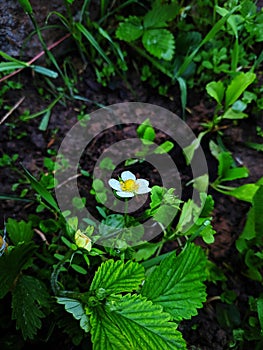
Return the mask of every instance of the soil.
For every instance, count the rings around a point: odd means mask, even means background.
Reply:
[[[39,87],[44,86],[41,76],[32,74],[31,70],[25,70],[11,79],[15,81],[21,81],[23,88],[6,94],[0,110],[2,119],[7,113],[6,107],[12,108],[23,97],[23,102],[13,111],[1,127],[0,148],[0,157],[4,154],[12,155],[19,154],[15,164],[21,169],[20,163],[36,176],[45,169],[43,159],[48,156],[51,150],[57,150],[64,136],[77,121],[84,102],[67,100],[65,104],[59,103],[53,108],[47,131],[39,131],[40,117],[23,122],[18,118],[29,109],[31,114],[45,109],[53,99],[50,93],[46,99],[39,91]],[[113,78],[107,88],[97,83],[92,64],[84,65],[75,49],[68,53],[79,75],[78,95],[86,97],[85,112],[89,113],[98,109],[100,104],[106,106],[121,102],[145,102],[161,106],[179,115],[183,114],[180,107],[180,94],[177,86],[171,87],[167,96],[163,97],[141,80],[137,70],[129,71],[127,77],[132,90],[118,77]],[[228,271],[228,287],[238,293],[237,302],[241,311],[245,314],[246,310],[242,310],[242,304],[251,294],[251,288],[260,289],[243,276],[235,246],[235,241],[243,229],[248,209],[248,204],[220,194],[210,189],[215,201],[213,225],[217,233],[213,245],[207,246],[200,242],[208,250],[209,258],[219,266],[231,266]],[[221,326],[216,316],[217,297],[222,292],[217,284],[207,284],[208,299],[204,307],[192,320],[183,322],[180,327],[189,349],[216,350],[228,349],[231,334],[230,330]],[[17,2],[11,1],[6,2],[0,1],[0,41],[1,49],[14,57],[30,60],[42,50],[36,37],[27,38],[32,29],[29,19],[23,12]],[[251,176],[240,183],[257,181],[263,174],[263,163],[261,154],[249,149],[245,145],[245,141],[256,141],[256,125],[260,125],[259,115],[254,114],[248,119],[228,128],[225,132],[225,144],[237,161],[248,167]],[[189,92],[186,121],[195,133],[201,132],[200,123],[212,116],[214,106],[196,89]],[[10,217],[17,219],[27,219],[29,214],[34,212],[35,206],[24,201],[0,200],[0,224],[3,228],[4,220]],[[92,170],[92,163],[103,150],[120,138],[136,134],[135,126],[128,126],[121,132],[114,128],[105,140],[101,135],[96,140],[96,146],[91,156],[91,161],[85,170]],[[22,177],[15,170],[5,167],[0,172],[1,194],[18,195],[25,185],[21,184],[16,191],[11,190],[13,185]],[[43,24],[48,12],[57,10],[63,13],[63,7],[60,0],[49,2],[32,0],[31,4],[37,16],[38,23]],[[209,152],[208,141],[216,135],[210,135],[203,140],[203,146],[208,164],[211,181],[216,177],[217,162]],[[51,44],[63,36],[65,32],[56,31],[45,31],[46,41]],[[71,46],[70,38],[54,51],[58,57],[65,55],[65,48]],[[188,170],[184,168],[182,162],[180,171],[183,185],[189,180]],[[157,173],[151,180],[158,184],[159,179]],[[174,244],[170,243],[164,250],[172,249]],[[142,176],[147,176],[143,169],[138,169]],[[58,22],[52,17],[53,24]],[[26,197],[35,195],[31,192]],[[161,141],[164,135],[159,135]],[[90,202],[90,208],[95,203]]]

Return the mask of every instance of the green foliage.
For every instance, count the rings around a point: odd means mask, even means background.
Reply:
[[[179,8],[174,4],[162,4],[156,2],[151,10],[142,18],[135,16],[130,16],[120,23],[116,32],[117,38],[128,42],[134,41],[142,37],[142,43],[147,51],[155,57],[169,61],[173,58],[175,47],[175,41],[172,32],[165,28],[167,27],[167,23],[175,18],[179,12]]]
[[[12,287],[15,281],[18,276],[22,270],[26,268],[31,264],[30,260],[32,256],[36,249],[36,246],[31,242],[21,244],[7,251],[4,255],[0,257],[0,273],[1,277],[0,294],[0,299],[2,299],[8,292]]]
[[[101,290],[103,287],[103,292],[105,295],[110,294],[124,292],[131,292],[137,289],[142,282],[144,275],[144,271],[143,267],[136,263],[129,261],[128,260],[125,264],[121,261],[108,260],[108,261],[101,265],[94,277],[94,278],[90,287],[90,290]]]
[[[27,223],[23,220],[19,222],[14,219],[10,218],[9,218],[6,225],[7,232],[14,245],[18,245],[19,243],[30,242],[32,239],[33,235],[32,224],[30,221]]]
[[[204,254],[200,248],[191,244],[178,256],[172,254],[167,257],[161,262],[160,266],[156,267],[146,280],[142,290],[142,295],[153,301],[155,303],[162,306],[166,312],[170,313],[176,322],[189,318],[197,313],[196,309],[201,307],[206,298],[205,286],[202,282],[206,279],[205,271],[206,259]]]
[[[19,278],[12,293],[12,319],[16,320],[16,328],[21,329],[24,339],[34,339],[38,329],[40,329],[42,324],[41,320],[45,315],[41,308],[48,306],[49,302],[49,295],[47,290],[44,284],[39,280],[31,276],[22,275]]]
[[[162,310],[162,306],[156,305],[139,295],[132,295],[128,294],[117,299],[108,300],[104,308],[97,308],[91,317],[92,332],[92,340],[94,344],[94,349],[118,349],[122,348],[137,349],[163,349],[186,349],[185,343],[182,338],[181,334],[175,329],[175,325],[170,322],[170,315]]]
[[[90,330],[90,325],[88,316],[87,316],[83,307],[80,301],[69,298],[63,297],[56,297],[57,303],[64,305],[66,311],[72,314],[74,318],[80,322],[80,326],[85,332],[89,332]]]
[[[206,258],[200,247],[190,244],[185,247],[184,251],[177,256],[173,253],[163,258],[160,266],[156,266],[152,273],[146,275],[142,265],[130,260],[126,262],[119,260],[115,261],[111,259],[101,264],[94,276],[88,292],[79,295],[76,299],[58,296],[57,302],[64,305],[66,311],[72,314],[75,319],[80,320],[81,326],[85,332],[89,331],[90,322],[92,340],[94,349],[117,349],[125,347],[136,349],[145,349],[146,345],[150,349],[185,349],[186,345],[180,332],[176,330],[176,324],[170,320],[180,321],[196,314],[196,309],[201,307],[206,295],[204,286]]]
[[[59,209],[57,204],[51,193],[44,187],[42,186],[40,182],[38,182],[36,178],[31,174],[29,172],[27,169],[23,168],[26,176],[28,180],[29,180],[32,187],[47,203],[48,204],[54,209],[56,210],[54,211],[60,212],[60,209]]]

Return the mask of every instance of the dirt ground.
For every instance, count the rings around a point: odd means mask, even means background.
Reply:
[[[0,148],[0,157],[6,153],[10,155],[18,154],[17,165],[21,163],[32,173],[36,175],[43,169],[43,158],[48,156],[49,150],[58,148],[67,131],[77,122],[77,117],[83,104],[77,101],[67,101],[66,105],[58,104],[53,108],[51,117],[47,131],[43,132],[38,129],[41,117],[24,122],[18,119],[29,108],[31,113],[35,113],[47,107],[50,102],[41,97],[38,88],[43,85],[41,76],[35,75],[29,70],[25,70],[11,79],[23,83],[23,89],[7,93],[0,110],[0,120],[6,113],[5,106],[13,106],[23,97],[23,101],[1,127]],[[210,259],[220,266],[229,265],[228,278],[229,288],[237,292],[237,299],[241,310],[245,315],[246,310],[242,310],[242,304],[251,293],[252,282],[243,276],[239,263],[235,246],[235,241],[243,229],[249,206],[245,203],[218,193],[210,189],[210,193],[214,196],[215,206],[213,224],[216,231],[215,243],[208,247]],[[78,86],[78,94],[89,100],[86,104],[86,111],[90,113],[98,108],[98,104],[107,105],[128,101],[145,102],[161,106],[181,116],[180,97],[178,86],[172,87],[169,91],[168,97],[159,96],[156,91],[141,81],[135,70],[128,73],[128,79],[135,93],[131,92],[120,78],[116,77],[111,82],[108,87],[103,87],[97,83],[91,61],[86,68],[75,50],[70,55],[81,76]],[[227,349],[230,337],[230,331],[220,326],[216,316],[216,304],[220,302],[213,298],[221,294],[221,290],[216,284],[208,285],[208,301],[198,315],[189,321],[185,321],[179,326],[188,344],[188,349],[217,350]],[[32,28],[29,20],[15,1],[0,1],[0,42],[1,50],[13,56],[29,60],[42,50],[37,40],[34,36],[26,41]],[[225,133],[225,142],[227,147],[240,162],[250,170],[250,177],[244,182],[252,182],[258,180],[263,174],[263,166],[262,155],[246,147],[243,142],[256,140],[255,126],[259,124],[259,116],[251,115],[249,119],[227,129]],[[197,89],[189,92],[186,120],[189,126],[197,133],[201,130],[200,123],[212,116],[213,106]],[[34,212],[34,206],[30,203],[8,200],[0,202],[0,226],[10,217],[18,219],[27,219],[28,215]],[[39,23],[43,23],[46,16],[51,10],[64,11],[60,0],[50,2],[31,0],[32,6],[38,16]],[[0,172],[1,193],[15,195],[11,186],[19,181],[20,176],[16,171],[1,167]],[[208,150],[208,141],[215,136],[211,135],[204,139],[203,146],[208,162],[210,178],[215,179],[217,163]],[[49,45],[66,33],[45,32],[45,36]],[[107,143],[100,144],[98,142],[93,154],[95,160],[99,151],[107,147]],[[56,48],[56,54],[61,57],[65,54],[64,50],[68,43],[64,42],[61,47]],[[113,131],[107,141],[109,145],[120,136]],[[181,174],[186,183],[188,178],[187,172],[182,167]],[[137,132],[131,127],[124,132],[131,134]],[[166,249],[172,249],[171,243]],[[35,195],[30,192],[29,196]],[[21,134],[21,138],[16,137]],[[19,189],[23,188],[22,184]]]

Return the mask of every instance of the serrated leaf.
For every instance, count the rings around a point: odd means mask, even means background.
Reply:
[[[148,51],[154,56],[160,59],[165,59],[163,60],[169,61],[173,58],[175,47],[175,42],[174,37],[172,33],[166,29],[152,29],[144,32],[142,39],[142,42],[147,51]]]
[[[117,299],[110,300],[106,303],[105,308],[98,308],[91,314],[92,338],[95,350],[118,350],[123,349],[146,350],[175,350],[186,349],[186,345],[182,337],[181,333],[177,331],[174,323],[170,322],[170,315],[164,312],[159,305],[155,305],[150,301],[138,295],[128,295]]]
[[[129,16],[125,21],[125,22],[120,23],[117,29],[116,33],[116,37],[127,42],[129,42],[133,41],[137,39],[142,35],[143,31],[143,27],[140,18],[136,16]]]
[[[226,109],[234,103],[246,89],[251,83],[255,80],[256,76],[254,73],[249,72],[245,73],[241,72],[236,76],[235,76],[229,85],[226,90],[226,94],[225,103],[226,104],[225,109]]]
[[[179,12],[179,8],[177,5],[173,4],[167,4],[163,5],[158,5],[153,7],[153,9],[148,12],[145,16],[143,22],[145,28],[154,27],[164,27],[167,25],[166,22],[170,21],[176,17]]]
[[[10,218],[9,217],[6,226],[6,228],[10,238],[12,241],[14,245],[16,245],[21,242],[27,242],[31,241],[33,236],[32,223],[30,222],[26,223],[24,220],[20,221],[19,222],[14,219]]]
[[[110,294],[113,293],[115,294],[123,292],[130,292],[136,290],[142,282],[144,278],[144,268],[139,264],[135,262],[129,261],[125,263],[121,260],[115,261],[111,259],[101,264],[94,277],[91,285],[89,290],[99,290],[97,289],[102,288]]]
[[[201,308],[206,298],[205,286],[203,282],[206,277],[205,270],[206,262],[206,258],[201,248],[193,244],[189,244],[177,257],[175,254],[168,255],[154,271],[146,279],[142,289],[142,295],[163,307],[165,311],[170,313],[175,321],[180,321],[183,319],[188,319],[197,314],[197,308]]]
[[[33,254],[37,247],[31,242],[16,246],[11,251],[6,253],[0,257],[0,274],[1,278],[0,291],[0,299],[4,297],[8,292],[13,285],[14,282],[21,270],[29,260]]]
[[[70,298],[62,297],[58,297],[56,298],[58,303],[64,305],[66,311],[72,314],[75,319],[80,321],[80,326],[85,332],[89,332],[90,331],[90,327],[89,318],[85,312],[85,311],[80,301]]]
[[[45,286],[41,281],[31,276],[21,275],[17,282],[14,291],[13,289],[12,304],[12,319],[16,320],[16,328],[21,329],[24,339],[32,339],[36,336],[37,330],[42,326],[41,318],[45,317],[45,315],[41,309],[42,306],[48,306],[48,301],[49,295]]]

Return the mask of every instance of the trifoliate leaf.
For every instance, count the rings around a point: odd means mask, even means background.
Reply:
[[[42,323],[40,319],[46,316],[41,309],[41,307],[48,306],[49,295],[45,286],[41,281],[31,276],[21,275],[17,282],[14,291],[13,289],[12,306],[12,319],[16,319],[16,328],[21,329],[24,339],[33,339],[37,333],[37,329],[41,328]]]
[[[145,350],[175,350],[186,349],[186,345],[180,332],[176,330],[175,324],[169,321],[171,316],[163,311],[162,307],[154,304],[146,299],[138,295],[131,295],[129,294],[116,300],[116,298],[108,301],[104,307],[96,308],[91,316],[92,336],[92,341],[94,345],[94,350],[118,350],[122,349]]]
[[[136,16],[129,16],[125,21],[125,22],[120,23],[118,28],[117,29],[116,34],[117,38],[123,40],[127,42],[129,42],[133,41],[137,39],[142,35],[143,31],[143,27],[140,18]]]
[[[136,290],[142,282],[144,278],[144,268],[139,264],[135,262],[129,261],[125,263],[121,260],[115,261],[111,259],[102,264],[96,272],[89,290],[95,290],[104,289],[106,294],[115,294],[123,292],[130,292]]]
[[[144,32],[142,39],[143,44],[146,49],[147,50],[154,56],[160,59],[165,59],[163,60],[169,61],[173,58],[175,47],[175,42],[174,37],[172,33],[166,29],[152,29]]]
[[[183,319],[188,319],[197,314],[197,308],[201,308],[206,298],[205,286],[203,283],[206,277],[205,270],[206,262],[206,258],[201,248],[193,244],[189,244],[178,256],[174,254],[169,255],[163,260],[159,266],[155,268],[151,274],[146,279],[142,289],[142,295],[153,301],[153,303],[161,305],[165,311],[170,313],[175,321],[180,321]]]
[[[57,297],[57,302],[64,305],[66,311],[72,314],[75,319],[80,321],[80,326],[85,332],[89,332],[90,328],[89,319],[86,313],[85,312],[83,307],[80,301],[71,298],[61,297]]]
[[[36,249],[36,246],[30,242],[15,247],[9,252],[4,253],[0,258],[0,274],[1,278],[0,291],[0,299],[4,297],[8,292],[21,270],[30,259],[32,255]]]

